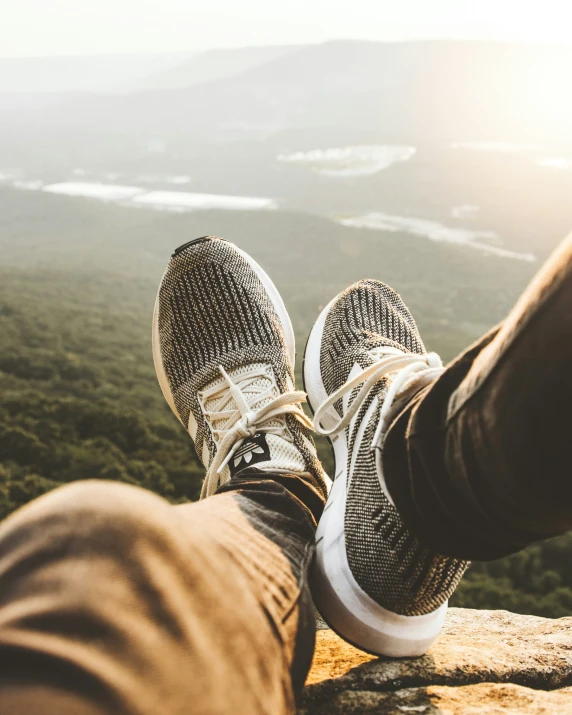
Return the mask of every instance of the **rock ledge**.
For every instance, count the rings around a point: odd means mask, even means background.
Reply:
[[[441,635],[426,655],[420,658],[394,660],[378,658],[360,651],[344,642],[329,629],[318,630],[316,651],[304,694],[300,715],[315,715],[408,713],[430,715],[436,713],[477,715],[481,713],[543,713],[556,715],[572,713],[572,617],[555,620],[514,614],[504,611],[487,611],[451,608]]]

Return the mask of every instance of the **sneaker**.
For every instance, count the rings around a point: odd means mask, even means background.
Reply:
[[[419,389],[433,381],[444,370],[437,354],[427,354],[414,320],[398,294],[386,285],[374,280],[361,281],[342,292],[322,311],[309,337],[304,358],[304,380],[317,432],[330,438],[336,463],[334,483],[317,530],[317,556],[312,577],[315,603],[325,619],[343,638],[371,653],[395,657],[423,655],[442,628],[449,598],[469,564],[430,551],[407,530],[385,485],[380,455],[388,426]]]
[[[276,287],[258,264],[238,247],[217,237],[207,236],[186,243],[174,252],[159,287],[153,318],[153,353],[155,368],[164,397],[193,440],[198,455],[207,471],[200,498],[207,497],[245,468],[299,475],[325,496],[325,479],[311,435],[312,424],[301,408],[306,394],[294,390],[295,341],[290,319]]]

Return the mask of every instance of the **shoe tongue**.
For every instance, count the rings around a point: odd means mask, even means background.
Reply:
[[[373,351],[378,348],[389,347],[406,353],[407,349],[401,344],[386,336],[370,333],[367,338],[365,343],[363,346],[366,352]],[[367,355],[373,361],[374,359]]]
[[[376,350],[382,348],[390,348],[399,350],[402,354],[407,354],[406,348],[402,345],[390,339],[380,335],[371,334],[368,338],[366,348],[361,350],[359,354],[355,359],[354,370],[361,366],[362,370],[379,361],[384,356],[375,354]],[[380,379],[379,383],[372,388],[370,395],[378,395],[387,391],[391,383],[392,377],[389,375]],[[358,384],[351,392],[344,402],[344,413],[350,407],[362,386]],[[354,376],[354,371],[352,370],[350,377]]]
[[[244,439],[236,450],[225,470],[229,469],[230,477],[247,468],[254,467],[261,469],[298,473],[307,471],[308,466],[300,450],[292,440],[292,437],[283,417],[264,422],[264,429]],[[272,367],[265,363],[252,363],[226,372],[233,382],[239,386],[247,404],[256,411],[268,404],[280,394]],[[222,390],[205,401],[204,408],[208,412],[239,410],[229,390]],[[226,381],[222,376],[209,384],[206,389],[226,386]],[[213,429],[223,429],[228,418],[210,421]],[[258,376],[243,385],[245,376],[256,371]],[[268,432],[266,428],[279,427],[283,435]],[[259,399],[263,393],[267,393],[266,397]],[[293,385],[288,386],[293,390]]]
[[[249,406],[254,410],[259,410],[278,396],[279,392],[277,388],[271,366],[263,363],[254,363],[231,370],[227,373],[233,382],[240,386],[244,376],[253,371],[258,371],[260,375],[249,383],[242,391],[244,397]],[[229,391],[222,391],[205,402],[205,409],[209,412],[216,412],[219,408],[225,411],[239,410],[238,406]],[[225,380],[222,376],[209,384],[208,388],[227,385]],[[219,420],[213,420],[211,424],[214,430],[223,428],[227,418]],[[283,423],[279,419],[267,422],[266,426],[278,426]],[[263,392],[268,392],[268,396],[263,399],[258,399]]]

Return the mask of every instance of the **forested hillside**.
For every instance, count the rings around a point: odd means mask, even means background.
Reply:
[[[0,281],[0,389],[2,396],[0,407],[0,513],[2,517],[39,494],[61,484],[85,478],[115,479],[143,486],[176,501],[195,498],[200,484],[200,466],[191,446],[164,404],[156,383],[149,347],[149,289],[136,280],[124,281],[97,275],[76,275],[45,271],[3,271]]]

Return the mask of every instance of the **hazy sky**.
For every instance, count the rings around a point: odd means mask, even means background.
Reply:
[[[572,0],[279,0],[76,0],[0,0],[0,56],[24,56],[175,51],[250,45],[318,42],[330,39],[345,38],[380,40],[400,40],[428,38],[507,39],[511,40],[572,42]]]

